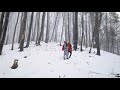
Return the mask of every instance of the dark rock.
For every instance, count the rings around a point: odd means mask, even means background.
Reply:
[[[14,69],[16,69],[18,66],[18,61],[19,60],[15,59],[13,64],[11,68]]]
[[[24,58],[27,58],[27,56],[24,56]]]

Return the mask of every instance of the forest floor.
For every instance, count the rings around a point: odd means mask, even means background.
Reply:
[[[59,46],[59,43],[51,43],[47,44],[43,42],[41,42],[41,46],[36,46],[32,41],[29,48],[25,48],[23,52],[19,52],[18,45],[19,44],[15,44],[14,50],[10,50],[11,46],[11,44],[7,45],[4,45],[3,49],[3,53],[0,57],[0,78],[119,78],[120,76],[120,56],[106,52],[101,50],[101,56],[96,55],[96,49],[92,49],[92,53],[87,53],[89,52],[89,48],[84,48],[84,52],[80,52],[80,50],[76,51],[73,51],[72,56],[69,60],[65,60],[63,59],[63,55],[62,46]],[[18,59],[18,68],[16,69],[11,69],[11,65],[12,66],[15,59]]]

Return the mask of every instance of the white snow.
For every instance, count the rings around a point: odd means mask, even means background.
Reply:
[[[32,42],[29,48],[25,48],[23,52],[19,52],[18,45],[19,44],[15,44],[14,51],[10,50],[11,46],[11,44],[7,45],[4,45],[3,49],[3,53],[0,57],[0,78],[119,78],[114,76],[116,75],[114,74],[120,74],[120,56],[106,52],[101,50],[101,56],[96,55],[96,53],[92,53],[97,50],[93,49],[91,54],[87,53],[89,52],[89,48],[85,49],[85,47],[83,52],[77,51],[73,51],[72,57],[68,60],[64,60],[63,58],[63,54],[62,47],[58,45],[60,44],[58,43],[52,43],[46,44],[42,42],[41,41],[41,46],[35,46],[34,42]],[[13,65],[14,59],[18,59],[18,67],[17,69],[13,69],[9,68]],[[27,58],[24,58],[24,56],[27,56]]]

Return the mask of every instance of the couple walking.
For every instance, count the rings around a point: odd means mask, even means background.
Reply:
[[[69,59],[71,57],[72,53],[72,45],[71,44],[66,42],[65,40],[62,48],[63,51],[64,49],[64,60],[67,59]],[[69,54],[70,52],[70,56]]]

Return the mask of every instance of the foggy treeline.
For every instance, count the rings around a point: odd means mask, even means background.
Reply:
[[[97,48],[97,55],[100,55],[100,50],[102,50],[113,53],[119,55],[120,55],[120,28],[119,15],[115,12],[0,12],[0,54],[1,56],[4,45],[11,44],[10,50],[14,50],[14,44],[17,43],[19,44],[19,48],[18,46],[19,51],[24,51],[24,48],[28,48],[31,42],[34,41],[34,42],[36,46],[40,46],[41,45],[41,41],[43,41],[46,43],[52,42],[59,43],[61,47],[64,41],[70,42],[74,47],[73,47],[75,51],[77,50],[81,51],[85,50],[83,48],[84,45],[87,49],[89,46],[89,53],[91,53],[92,48]]]

